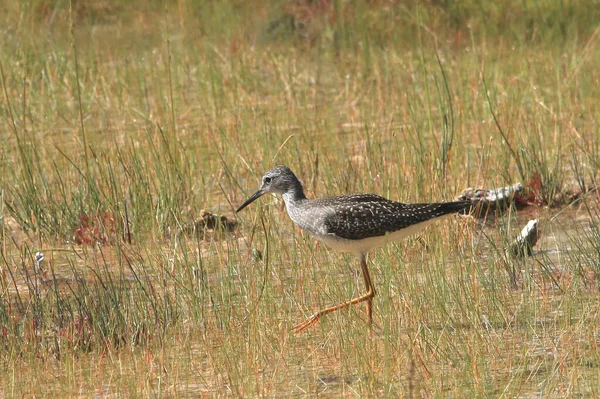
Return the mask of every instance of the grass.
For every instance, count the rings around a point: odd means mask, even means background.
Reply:
[[[3,396],[269,396],[522,397],[598,396],[600,358],[598,350],[598,172],[600,163],[597,11],[585,2],[526,1],[481,6],[475,2],[219,2],[75,2],[8,2],[0,7],[6,40],[0,42],[1,117],[0,182],[0,391]],[[259,177],[273,164],[286,163],[301,177],[310,197],[365,191],[408,202],[451,199],[467,186],[491,188],[522,182],[533,207],[496,216],[483,227],[459,218],[439,222],[422,235],[372,253],[369,263],[378,295],[375,300],[375,327],[369,333],[363,306],[329,315],[304,334],[294,335],[289,328],[323,306],[336,303],[363,292],[353,257],[331,252],[289,222],[280,199],[264,198],[239,215],[237,230],[191,228],[203,208],[233,218],[233,211],[257,186]],[[539,218],[543,234],[538,254],[526,260],[507,259],[503,251],[529,218]],[[34,256],[39,250],[46,257],[38,269]]]

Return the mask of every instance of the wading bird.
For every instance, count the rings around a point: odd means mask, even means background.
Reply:
[[[336,251],[354,253],[359,260],[366,289],[366,293],[343,303],[320,310],[301,323],[293,327],[294,332],[300,332],[316,324],[322,316],[340,309],[366,301],[369,323],[372,323],[372,302],[376,292],[369,274],[365,258],[368,252],[392,241],[398,241],[423,229],[426,225],[443,216],[459,212],[467,212],[475,203],[471,201],[409,204],[392,201],[373,194],[355,194],[312,199],[306,198],[301,182],[287,166],[277,166],[264,174],[261,187],[237,209],[237,213],[263,195],[269,193],[274,193],[282,195],[289,216],[296,225],[309,232],[319,240]]]

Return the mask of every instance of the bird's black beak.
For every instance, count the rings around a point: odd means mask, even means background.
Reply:
[[[264,194],[266,192],[261,189],[258,190],[240,206],[236,211],[236,213],[239,212]]]

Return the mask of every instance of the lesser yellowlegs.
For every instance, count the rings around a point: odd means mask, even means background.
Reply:
[[[392,201],[374,194],[356,194],[313,199],[306,198],[301,183],[291,170],[285,166],[276,166],[263,175],[261,187],[237,209],[237,213],[266,193],[276,193],[282,195],[289,216],[296,225],[309,232],[323,243],[335,250],[354,253],[359,258],[366,290],[365,294],[334,306],[320,310],[301,323],[293,327],[295,332],[299,332],[317,323],[322,316],[345,307],[366,301],[368,318],[372,323],[372,301],[375,295],[375,290],[369,274],[366,262],[366,253],[391,241],[398,241],[417,232],[436,219],[443,216],[467,210],[475,204],[471,201],[458,201],[454,202],[409,204]]]

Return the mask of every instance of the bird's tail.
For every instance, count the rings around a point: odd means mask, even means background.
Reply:
[[[474,201],[468,200],[466,201],[456,201],[444,203],[442,204],[441,209],[445,214],[457,213],[467,215],[471,213],[475,209],[479,203],[479,201]]]

